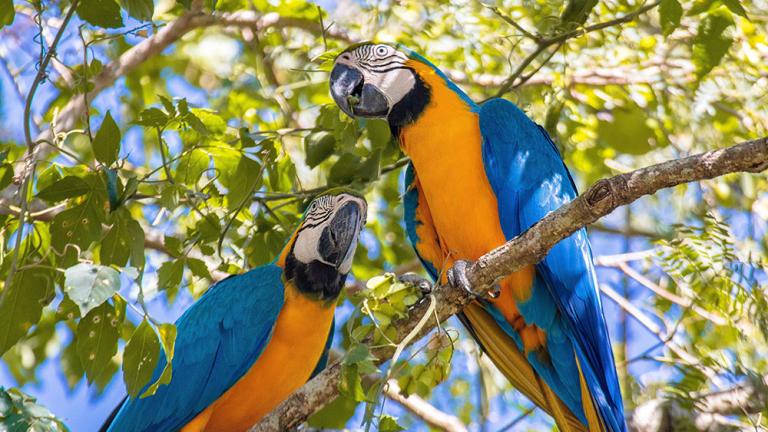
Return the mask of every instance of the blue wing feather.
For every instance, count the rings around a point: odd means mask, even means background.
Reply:
[[[155,395],[145,398],[130,398],[123,404],[108,431],[143,431],[178,430],[215,401],[249,370],[268,344],[276,321],[284,301],[284,290],[281,267],[270,264],[224,280],[213,286],[177,320],[178,333],[173,362],[173,377],[168,385],[159,387]],[[157,379],[167,362],[163,354],[154,374],[153,381]]]
[[[575,362],[566,361],[575,353],[568,348],[573,347],[599,414],[611,431],[626,431],[620,392],[613,356],[597,288],[597,283],[586,231],[582,229],[557,244],[542,262],[536,265],[537,275],[531,300],[519,306],[526,321],[530,319],[547,331],[547,347],[553,359],[558,359],[556,366],[561,377],[567,377],[576,367]],[[483,158],[488,178],[497,197],[502,228],[507,239],[514,238],[549,213],[577,197],[575,185],[556,147],[544,130],[533,122],[511,102],[494,98],[479,107],[480,127],[483,138]],[[572,410],[573,398],[580,398],[578,387],[564,380],[560,385],[549,384]],[[583,417],[583,412],[574,411],[577,416]]]

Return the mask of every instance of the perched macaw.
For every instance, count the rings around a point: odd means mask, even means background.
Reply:
[[[558,151],[548,134],[510,101],[495,98],[478,106],[427,59],[404,47],[365,43],[350,47],[337,57],[330,77],[330,93],[343,112],[353,117],[387,119],[392,132],[411,161],[407,168],[404,210],[407,235],[431,277],[466,287],[466,260],[473,260],[519,235],[545,215],[577,197],[577,190]],[[524,268],[501,281],[497,298],[476,301],[465,309],[462,318],[475,339],[514,386],[554,418],[561,431],[626,431],[626,427],[617,375],[598,290],[591,249],[584,229],[559,242],[539,264]]]
[[[316,198],[307,209],[299,226],[276,260],[272,263],[226,279],[214,285],[178,319],[172,379],[168,385],[160,386],[154,395],[144,398],[127,398],[101,429],[116,432],[213,431],[245,431],[324,367],[332,335],[335,304],[350,269],[359,233],[365,222],[367,205],[363,197],[346,191],[334,190]],[[164,356],[155,369],[153,381],[158,378],[166,363]]]

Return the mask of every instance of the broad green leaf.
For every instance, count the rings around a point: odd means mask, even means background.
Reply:
[[[601,120],[598,125],[597,130],[599,138],[607,146],[616,150],[617,152],[638,155],[647,153],[651,148],[650,139],[654,137],[653,131],[646,123],[647,116],[644,111],[634,105],[629,108],[617,108],[612,111],[613,117],[612,121]]]
[[[68,428],[59,420],[45,407],[37,403],[37,399],[15,388],[6,389],[0,385],[0,430],[10,432],[68,432]]]
[[[362,386],[362,380],[357,365],[342,366],[342,373],[341,380],[339,384],[339,389],[341,394],[358,402],[365,400],[365,392]]]
[[[130,255],[130,260],[132,265],[141,271],[143,271],[145,263],[145,234],[140,224],[136,220],[131,220],[127,225],[127,233],[129,241]]]
[[[37,197],[47,201],[58,201],[83,195],[91,191],[90,185],[81,178],[74,176],[66,176],[39,192]]]
[[[112,214],[112,226],[102,240],[99,255],[101,264],[106,265],[115,265],[119,267],[124,267],[128,262],[131,255],[132,243],[135,239],[132,235],[132,230],[136,229],[137,222],[133,220],[127,211],[119,211]],[[141,240],[143,250],[143,234]],[[139,231],[142,228],[138,227]]]
[[[671,34],[680,24],[683,10],[678,0],[661,0],[660,9],[659,9],[662,31],[665,36]]]
[[[735,14],[748,19],[747,12],[743,6],[740,0],[720,0],[729,10]]]
[[[139,118],[135,123],[145,126],[163,128],[167,125],[169,119],[167,114],[157,108],[152,107],[144,110],[139,113]]]
[[[9,287],[2,292],[2,301],[0,301],[0,356],[4,353],[29,331],[40,319],[43,306],[49,302],[54,293],[54,283],[53,276],[48,270],[34,267],[16,271]]]
[[[187,258],[186,263],[191,272],[197,277],[206,279],[210,280],[212,278],[210,273],[206,264],[203,260],[196,258]]]
[[[145,397],[150,396],[156,392],[160,385],[169,384],[172,377],[172,361],[174,357],[175,344],[177,333],[177,329],[175,325],[166,323],[158,326],[158,331],[160,335],[160,338],[165,356],[165,365],[161,374],[157,381],[150,385],[147,389],[140,397]]]
[[[14,5],[12,0],[0,0],[0,29],[4,26],[9,25],[14,21],[15,13]]]
[[[175,179],[188,185],[194,185],[199,181],[202,175],[209,167],[211,159],[208,153],[200,149],[193,149],[182,156],[179,161],[175,174]]]
[[[250,201],[253,194],[262,183],[262,166],[257,162],[244,155],[239,159],[239,161],[233,177],[230,181],[229,190],[227,195],[228,199],[228,209],[233,210],[240,207],[246,200]]]
[[[153,0],[120,0],[121,5],[128,13],[132,17],[140,21],[146,21],[151,20],[154,12],[154,4]]]
[[[86,316],[90,311],[103,303],[119,290],[120,286],[119,272],[107,266],[83,263],[81,263],[65,270],[65,279],[64,290],[68,297],[78,305],[82,316]]]
[[[149,382],[151,378],[158,361],[160,349],[160,344],[157,334],[146,318],[144,319],[134,332],[131,338],[126,345],[123,357],[123,368],[124,380],[129,397],[135,397]]]
[[[119,5],[113,0],[81,0],[77,6],[77,12],[80,18],[93,25],[105,28],[115,28],[122,27],[123,23]]]
[[[85,372],[77,352],[77,343],[76,336],[73,335],[73,339],[62,352],[60,359],[62,370],[66,379],[68,390],[73,390],[82,379]]]
[[[399,432],[405,430],[405,429],[397,423],[397,419],[389,415],[382,415],[379,419],[378,432]]]
[[[330,169],[329,177],[329,181],[334,184],[342,184],[350,181],[358,170],[361,163],[360,157],[352,153],[344,153]]]
[[[358,405],[356,401],[343,395],[340,395],[308,419],[308,425],[315,428],[324,429],[342,430],[345,429],[347,422],[354,414]]]
[[[10,185],[13,179],[14,172],[13,165],[9,163],[2,163],[0,166],[0,191],[9,185]]]
[[[733,37],[729,35],[727,30],[734,24],[731,12],[721,7],[709,13],[700,23],[693,41],[692,56],[693,61],[696,67],[696,76],[700,80],[719,64],[733,43]]]
[[[101,236],[102,231],[101,224],[105,222],[106,216],[104,198],[104,194],[94,190],[88,194],[81,204],[57,214],[50,225],[51,243],[56,250],[64,253],[67,245],[77,246],[82,251],[87,249],[91,243],[98,240]],[[91,185],[93,190],[93,182]]]
[[[158,291],[165,290],[169,292],[171,296],[176,293],[183,277],[184,261],[182,260],[165,261],[158,270]]]
[[[223,134],[226,130],[226,121],[214,111],[209,109],[192,108],[190,111],[204,126],[207,133],[216,135]],[[199,131],[197,126],[193,124],[192,127]]]
[[[108,111],[93,141],[93,148],[96,159],[109,166],[117,160],[120,148],[120,143],[121,135],[118,127],[111,115]]]
[[[92,310],[80,320],[77,329],[77,350],[82,365],[85,371],[88,382],[92,382],[106,370],[112,358],[117,353],[118,327],[120,321],[112,305],[108,301]]]
[[[561,27],[566,28],[572,28],[584,24],[589,16],[593,8],[598,4],[598,0],[568,0],[567,4],[560,17]]]
[[[330,156],[332,155],[335,147],[335,139],[332,133],[325,131],[309,133],[304,139],[304,146],[306,157],[305,162],[310,168],[314,168]]]

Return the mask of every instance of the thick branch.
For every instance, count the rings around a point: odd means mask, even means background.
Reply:
[[[599,181],[572,202],[549,214],[521,235],[483,256],[469,268],[468,277],[477,295],[483,295],[495,281],[524,267],[539,262],[556,243],[621,206],[662,189],[693,181],[708,179],[734,172],[760,172],[768,167],[768,137],[730,147],[655,165]],[[295,427],[339,394],[340,364],[336,362],[297,391],[251,429],[251,432],[285,430]],[[441,321],[458,312],[473,299],[467,292],[447,286],[440,286],[411,309],[407,317],[395,323],[399,341],[411,332],[428,310],[432,300],[436,303],[436,313]],[[391,347],[373,351],[380,361],[385,361],[392,353]],[[431,319],[417,334],[421,337],[431,331],[436,323]]]

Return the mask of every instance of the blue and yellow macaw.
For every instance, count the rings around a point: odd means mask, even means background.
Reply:
[[[330,81],[331,95],[342,110],[352,117],[386,118],[394,135],[412,162],[407,166],[404,211],[408,237],[431,277],[461,285],[467,260],[474,260],[520,234],[547,214],[578,196],[576,188],[558,151],[548,134],[510,101],[495,98],[478,106],[427,59],[404,47],[367,43],[349,47],[336,58]],[[463,311],[463,321],[484,350],[515,387],[554,418],[561,431],[626,431],[626,427],[617,375],[598,290],[592,255],[585,229],[559,242],[538,265],[526,267],[502,280],[498,297],[474,302]]]
[[[172,379],[168,385],[160,386],[154,395],[144,398],[127,398],[101,429],[113,432],[152,432],[245,431],[318,372],[324,368],[332,335],[335,304],[350,269],[359,233],[365,222],[367,205],[363,197],[346,191],[335,190],[318,197],[310,204],[299,226],[277,259],[272,263],[226,279],[214,285],[178,319]],[[164,356],[156,367],[153,381],[159,378],[166,362]]]

